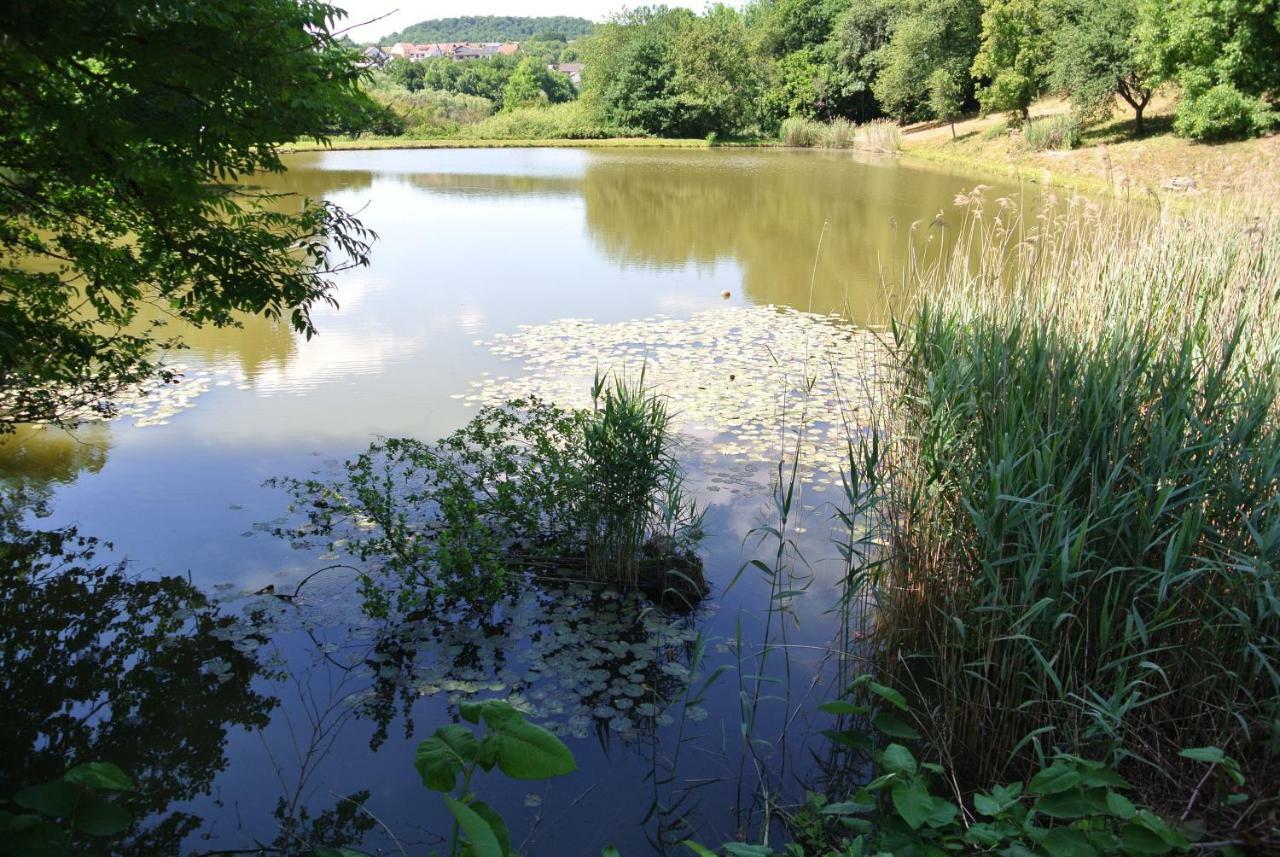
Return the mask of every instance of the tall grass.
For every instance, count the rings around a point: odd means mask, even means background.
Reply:
[[[593,388],[594,411],[584,424],[583,449],[586,462],[583,512],[587,567],[594,577],[635,584],[640,582],[641,567],[647,557],[670,563],[700,522],[696,508],[683,489],[683,473],[674,452],[675,440],[671,429],[672,419],[665,398],[647,389],[642,371],[637,379],[596,377]]]
[[[901,150],[901,141],[900,130],[895,123],[889,120],[880,119],[869,122],[859,127],[859,147],[869,151],[896,153]]]
[[[1030,151],[1057,150],[1075,149],[1080,143],[1083,130],[1083,122],[1074,112],[1046,117],[1029,123],[1022,128],[1021,137],[1023,146]]]
[[[1277,782],[1274,749],[1280,682],[1280,227],[1227,216],[1182,217],[1106,211],[1078,202],[1022,219],[1008,199],[991,206],[978,193],[958,199],[970,215],[950,254],[914,268],[917,303],[892,329],[892,379],[887,408],[881,553],[859,573],[873,604],[881,673],[928,711],[929,737],[938,756],[970,788],[1020,776],[1056,748],[1109,762],[1146,787],[1148,800],[1197,801],[1203,766],[1178,758],[1178,749],[1214,745],[1247,762],[1254,782]]]
[[[869,151],[895,153],[900,150],[900,139],[898,127],[888,120],[877,120],[858,126],[846,119],[837,118],[827,123],[803,117],[793,116],[783,121],[779,133],[779,139],[785,146],[804,148],[820,147],[837,149],[854,148]]]
[[[784,146],[805,148],[816,146],[821,137],[821,123],[804,117],[794,116],[784,119],[780,126],[779,137]]]

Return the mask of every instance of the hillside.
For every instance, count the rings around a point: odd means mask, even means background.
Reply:
[[[397,42],[431,43],[438,42],[503,42],[528,40],[536,35],[555,33],[571,40],[589,34],[595,24],[587,19],[567,16],[532,17],[510,16],[464,16],[450,18],[426,20],[409,26],[400,32],[391,34],[381,39],[380,43],[385,45]]]
[[[1006,119],[1001,115],[974,117],[956,123],[954,140],[948,124],[933,122],[905,127],[901,144],[905,151],[928,159],[985,170],[1004,170],[1036,181],[1095,192],[1109,192],[1122,197],[1165,195],[1272,203],[1280,197],[1280,172],[1263,166],[1280,162],[1280,134],[1212,145],[1185,140],[1170,133],[1175,100],[1165,92],[1155,97],[1147,110],[1148,133],[1139,139],[1132,135],[1132,117],[1118,106],[1114,119],[1085,130],[1079,146],[1069,150],[1027,151],[1016,133],[1000,133]],[[1033,122],[1069,114],[1069,104],[1053,98],[1040,100],[1031,107]]]

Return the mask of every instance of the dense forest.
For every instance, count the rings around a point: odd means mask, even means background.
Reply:
[[[1280,84],[1280,21],[1273,4],[1164,3],[1150,0],[751,0],[741,9],[711,4],[702,14],[660,6],[624,10],[579,39],[568,31],[542,35],[523,47],[548,62],[584,61],[581,105],[559,110],[573,127],[553,136],[637,134],[671,137],[776,134],[786,119],[866,122],[883,116],[899,122],[954,119],[969,112],[1007,114],[1011,127],[1028,124],[1030,103],[1041,96],[1060,95],[1072,103],[1066,138],[1120,110],[1132,117],[1134,134],[1144,134],[1144,112],[1157,90],[1179,96],[1173,131],[1187,138],[1205,141],[1250,137],[1276,126]],[[507,100],[502,92],[515,63],[483,87],[472,80],[478,74],[426,74],[397,67],[384,77],[407,88],[485,97],[496,107],[550,106],[566,99],[551,90]],[[419,39],[442,37],[446,30],[409,29]],[[477,39],[481,30],[464,31]]]
[[[588,35],[595,25],[587,19],[567,16],[527,17],[521,16],[465,16],[451,18],[424,20],[380,40],[383,45],[403,41],[421,43],[448,42],[499,42],[524,41],[540,34],[555,33],[567,40]]]

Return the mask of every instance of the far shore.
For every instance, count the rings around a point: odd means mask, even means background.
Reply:
[[[1157,98],[1148,111],[1149,134],[1140,138],[1132,136],[1127,116],[1119,111],[1111,121],[1087,130],[1081,145],[1072,150],[1031,152],[1020,147],[1015,134],[1001,133],[1003,116],[969,117],[955,124],[927,123],[902,127],[900,155],[912,161],[980,176],[1003,177],[1093,195],[1132,199],[1174,198],[1231,203],[1280,200],[1280,172],[1258,169],[1258,165],[1280,161],[1280,134],[1219,145],[1199,144],[1173,136],[1169,129],[1173,105],[1169,98]],[[751,148],[783,148],[781,141],[769,138],[745,138],[724,140],[623,137],[583,139],[550,139],[392,138],[336,139],[325,145],[304,141],[280,147],[282,152],[377,150],[515,148],[664,149]],[[1070,106],[1058,100],[1044,99],[1031,108],[1035,120],[1067,112]],[[855,149],[863,154],[887,154]]]

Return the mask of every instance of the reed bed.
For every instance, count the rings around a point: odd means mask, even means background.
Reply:
[[[1022,217],[1012,200],[987,201],[980,190],[956,199],[969,215],[945,254],[918,260],[908,275],[918,299],[891,329],[891,365],[878,440],[888,439],[876,474],[860,474],[851,486],[877,486],[880,551],[854,571],[856,590],[871,598],[878,666],[882,676],[916,702],[932,751],[966,790],[1020,778],[1057,751],[1108,762],[1141,786],[1146,800],[1186,816],[1214,803],[1226,778],[1206,775],[1204,764],[1179,757],[1179,750],[1213,745],[1240,761],[1253,785],[1280,782],[1275,743],[1280,702],[1280,227],[1228,213],[1185,215],[1100,208],[1077,200]],[[1255,799],[1215,825],[1236,830],[1267,823]]]
[[[899,128],[889,120],[875,120],[860,126],[844,118],[837,118],[827,122],[801,117],[789,117],[781,124],[779,138],[784,146],[805,148],[856,149],[884,153],[896,153],[901,150]]]

